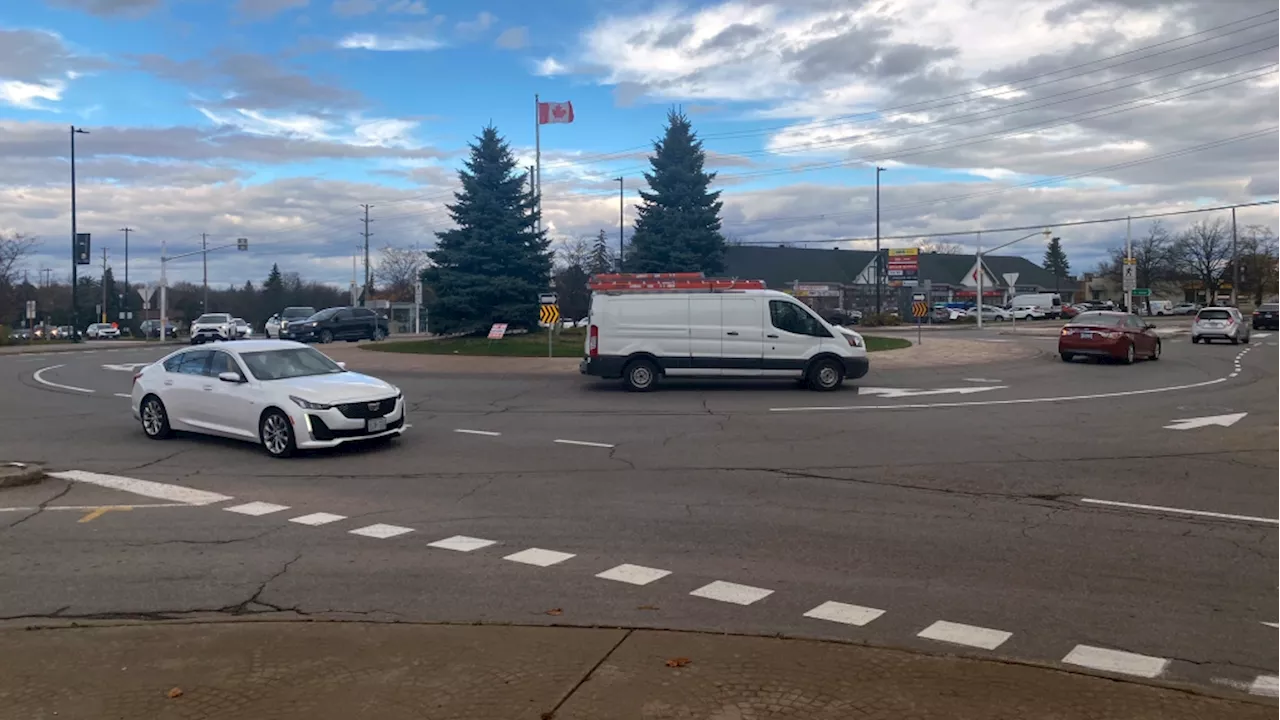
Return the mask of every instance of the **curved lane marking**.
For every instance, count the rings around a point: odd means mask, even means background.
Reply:
[[[59,365],[49,366],[33,372],[33,379],[40,384],[58,389],[91,394],[95,392],[95,390],[60,384],[49,381],[42,378],[42,373],[51,370],[66,366],[60,363]]]
[[[1280,519],[1205,511],[1144,504],[1132,503],[1089,498],[1080,498],[1080,503],[1153,511],[1157,512],[1182,514],[1196,516],[1280,525]]]

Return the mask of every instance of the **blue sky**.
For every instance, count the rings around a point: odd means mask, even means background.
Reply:
[[[837,241],[874,234],[874,165],[883,164],[882,230],[902,245],[925,233],[1070,221],[1275,197],[1275,135],[1248,136],[1275,124],[1275,76],[1237,77],[1275,57],[1264,45],[1275,33],[1274,3],[1191,1],[1176,14],[1159,1],[985,0],[960,6],[920,1],[742,0],[661,3],[641,2],[393,0],[47,0],[0,7],[0,146],[0,230],[60,238],[67,230],[65,132],[71,122],[92,131],[79,139],[81,223],[106,240],[121,225],[138,226],[136,262],[145,273],[161,238],[180,245],[206,231],[216,238],[252,237],[255,267],[283,257],[305,275],[342,283],[356,236],[360,203],[375,204],[376,244],[427,248],[450,220],[444,211],[466,143],[488,122],[497,126],[524,162],[532,162],[534,99],[574,102],[576,122],[543,127],[544,212],[558,243],[617,228],[616,175],[625,175],[629,224],[648,144],[661,132],[667,110],[678,105],[694,120],[724,191],[726,236],[747,243]],[[1120,226],[1098,226],[1062,234],[1075,268],[1088,270],[1120,236]],[[1081,114],[1216,78],[1235,83],[1150,107],[1078,119]],[[221,283],[247,280],[243,257],[211,260],[211,272]],[[1227,139],[1229,145],[1162,160],[1162,155]],[[1030,188],[1017,186],[1067,175],[1080,177]],[[1246,218],[1275,226],[1273,209]],[[1180,59],[1188,74],[1172,77],[1166,67]],[[1127,65],[1111,67],[1107,58],[1128,51]],[[1095,169],[1132,161],[1133,167],[1094,173]],[[1153,45],[1171,51],[1145,57]]]

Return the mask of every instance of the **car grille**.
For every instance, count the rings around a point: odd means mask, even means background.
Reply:
[[[335,406],[345,417],[352,419],[367,419],[385,416],[394,410],[397,398],[393,397],[377,401],[359,402],[339,404]]]
[[[320,441],[328,441],[343,438],[356,438],[369,435],[364,428],[341,430],[330,429],[320,416],[312,414],[309,418],[311,425],[311,434],[314,439]],[[398,429],[404,425],[404,417],[387,424],[387,431]]]

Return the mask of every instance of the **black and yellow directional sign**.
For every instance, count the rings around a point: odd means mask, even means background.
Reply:
[[[912,302],[912,313],[914,318],[922,318],[928,315],[928,306],[926,302],[918,301]]]
[[[539,316],[542,323],[550,325],[556,322],[560,319],[560,312],[558,306],[553,304],[545,304],[540,306],[540,311]]]

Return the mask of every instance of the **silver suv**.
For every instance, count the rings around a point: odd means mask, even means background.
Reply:
[[[1198,311],[1192,326],[1191,335],[1191,343],[1208,342],[1216,339],[1229,340],[1233,345],[1242,342],[1249,343],[1250,330],[1238,309],[1231,307],[1207,307]]]

